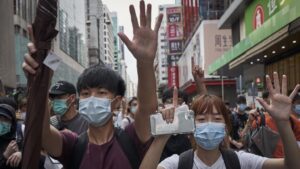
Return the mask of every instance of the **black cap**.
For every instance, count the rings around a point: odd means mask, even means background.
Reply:
[[[51,88],[49,92],[49,97],[52,98],[56,96],[68,94],[76,94],[76,89],[74,85],[68,82],[64,81],[59,81],[55,83]]]
[[[7,104],[0,104],[0,115],[1,115],[9,119],[9,120],[13,120],[12,119],[15,113],[15,109],[9,105]]]

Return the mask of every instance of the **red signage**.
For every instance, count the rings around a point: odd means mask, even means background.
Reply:
[[[264,11],[263,6],[259,4],[258,6],[257,4],[257,6],[254,13],[253,22],[253,28],[256,29],[262,26],[264,22]]]
[[[182,39],[183,38],[183,34],[182,25],[176,24],[169,24],[168,27],[167,34],[169,39],[174,39],[174,38],[178,39]]]
[[[179,87],[179,81],[178,70],[178,66],[169,66],[168,69],[168,87],[172,87],[174,86]]]

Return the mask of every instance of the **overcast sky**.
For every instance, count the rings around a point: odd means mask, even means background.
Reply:
[[[123,25],[125,30],[124,30],[126,35],[127,35],[131,40],[133,35],[132,30],[130,15],[129,10],[129,5],[132,4],[134,5],[138,16],[139,14],[139,0],[102,0],[103,3],[106,4],[111,12],[116,11],[118,14],[118,18],[119,26]],[[135,59],[128,50],[129,49],[125,48],[125,60],[128,67],[127,70],[130,77],[133,82],[137,83],[136,63]],[[154,26],[154,20],[158,14],[158,6],[164,4],[174,4],[176,0],[145,0],[145,3],[151,3],[152,5],[152,17],[153,21],[152,22]]]

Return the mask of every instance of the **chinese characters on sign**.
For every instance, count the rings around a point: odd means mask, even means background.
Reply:
[[[168,69],[168,76],[169,74],[168,79],[168,87],[172,87],[174,86],[178,87],[179,86],[178,71],[178,66],[169,66]]]
[[[180,55],[168,55],[167,57],[167,61],[168,65],[172,65],[172,63],[174,63],[178,62],[179,58],[180,60]]]
[[[183,36],[183,30],[181,25],[177,24],[170,24],[169,26],[168,24],[168,29],[167,34],[168,32],[168,38],[171,39],[182,38]]]
[[[170,7],[172,8],[167,8],[167,33],[169,45],[169,55],[180,54],[181,54],[182,50],[182,40],[183,36],[182,17],[182,11],[181,7]]]
[[[172,54],[181,53],[182,51],[182,40],[170,40],[169,43],[169,53]]]
[[[168,16],[168,23],[180,23],[181,21],[181,13],[171,13],[173,14],[168,14],[167,18]]]
[[[167,28],[168,48],[168,54],[167,58],[168,64],[168,86],[170,87],[175,86],[179,87],[179,83],[178,66],[176,66],[179,59],[182,53],[183,45],[183,36],[182,15],[182,8],[180,7],[170,7],[172,8],[167,8],[166,13],[167,11]]]

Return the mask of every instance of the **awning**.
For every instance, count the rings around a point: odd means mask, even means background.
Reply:
[[[194,81],[189,81],[185,83],[181,88],[183,90],[188,94],[192,94],[196,92],[196,85]],[[220,86],[222,85],[222,81],[218,79],[219,80],[205,80],[205,82],[204,82],[207,88],[210,86]],[[223,85],[236,85],[236,80],[228,79],[224,79],[223,81]]]
[[[209,66],[208,71],[209,74],[215,74],[218,70],[227,65],[234,60],[238,58],[252,48],[263,41],[264,40],[280,30],[295,20],[300,17],[300,11],[299,9],[300,5],[300,1],[296,0],[298,1],[294,1],[287,7],[288,11],[286,10],[282,10],[275,14],[268,20],[258,29],[254,31],[247,37],[234,46],[232,49],[225,53],[212,64]]]

